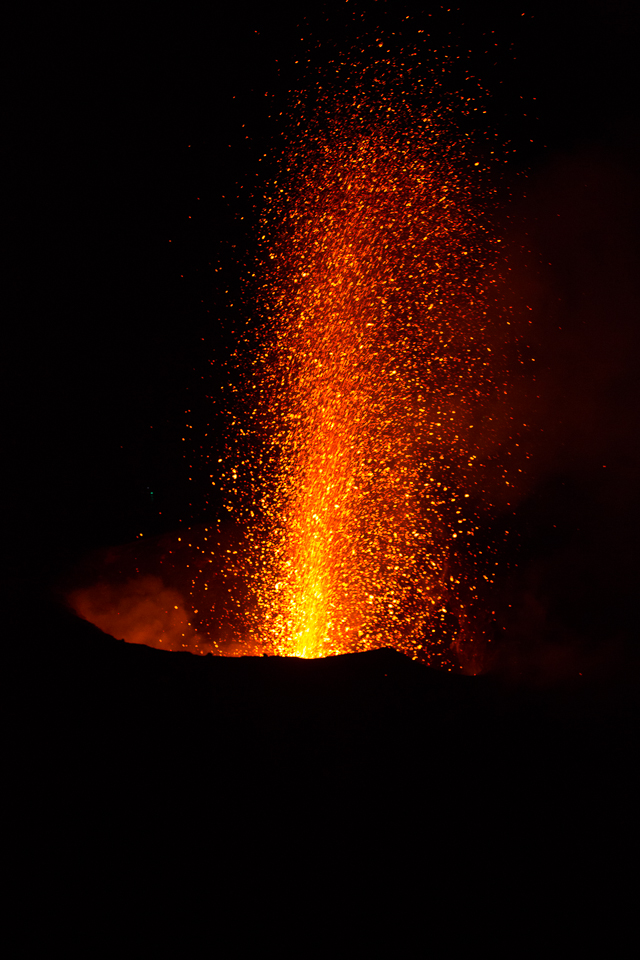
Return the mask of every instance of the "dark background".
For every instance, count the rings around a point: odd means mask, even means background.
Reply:
[[[203,519],[203,493],[184,453],[210,442],[213,455],[224,441],[207,396],[220,380],[248,311],[241,303],[242,279],[250,269],[262,188],[273,173],[286,131],[279,114],[287,109],[290,93],[340,50],[379,32],[395,50],[427,30],[436,49],[458,53],[490,92],[486,129],[498,134],[508,162],[503,166],[514,197],[512,211],[501,215],[511,244],[515,302],[532,304],[532,342],[541,371],[535,408],[523,407],[534,424],[530,484],[511,521],[519,535],[520,573],[503,584],[503,621],[520,649],[542,634],[554,641],[626,643],[636,632],[638,437],[637,363],[637,15],[633,3],[525,4],[507,14],[497,5],[439,6],[352,2],[307,5],[293,15],[286,7],[242,4],[223,11],[174,9],[142,16],[48,12],[38,21],[14,25],[5,53],[5,240],[3,566],[3,577],[48,581],[90,550],[160,533]],[[214,519],[222,506],[211,499],[207,519]]]

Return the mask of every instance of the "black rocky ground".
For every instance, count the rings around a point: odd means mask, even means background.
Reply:
[[[76,770],[81,762],[94,769],[106,763],[117,783],[128,771],[138,777],[178,766],[191,784],[215,796],[229,793],[235,783],[256,791],[255,804],[270,791],[369,788],[394,804],[408,787],[419,792],[429,781],[428,795],[459,788],[463,807],[485,801],[488,792],[515,813],[519,801],[510,793],[528,789],[558,797],[583,785],[593,774],[622,781],[634,730],[634,684],[582,688],[579,680],[536,689],[491,675],[472,677],[430,669],[389,648],[319,660],[270,657],[227,658],[167,652],[114,639],[55,604],[33,598],[29,606],[10,604],[6,641],[15,669],[11,682],[15,739],[31,736],[43,762]]]
[[[6,605],[5,649],[10,665],[8,733],[13,757],[11,780],[28,871],[38,862],[52,885],[62,864],[72,863],[80,880],[109,864],[121,883],[135,883],[138,869],[188,855],[235,890],[258,885],[262,897],[284,862],[290,879],[311,869],[356,870],[360,875],[383,870],[389,883],[416,875],[418,892],[430,884],[453,897],[459,884],[495,891],[495,897],[529,897],[541,870],[547,870],[545,884],[575,886],[582,876],[620,875],[631,850],[634,816],[634,685],[609,689],[557,688],[536,689],[491,676],[468,677],[429,669],[390,649],[313,661],[268,657],[220,658],[162,651],[117,640],[47,600],[27,599],[26,585],[14,587]]]

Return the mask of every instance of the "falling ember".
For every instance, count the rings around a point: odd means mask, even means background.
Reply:
[[[474,206],[471,168],[433,115],[422,115],[411,127],[401,110],[372,111],[365,97],[351,107],[348,120],[338,111],[298,140],[288,160],[289,175],[265,217],[265,265],[261,282],[264,310],[273,321],[255,368],[253,432],[266,438],[257,468],[244,461],[241,470],[256,473],[248,504],[262,511],[250,532],[256,599],[249,633],[268,651],[286,655],[314,657],[391,645],[411,655],[456,665],[463,642],[477,637],[477,557],[470,547],[483,506],[472,470],[479,453],[475,433],[489,401],[495,404],[497,370],[490,346],[496,335],[488,319],[495,242]]]

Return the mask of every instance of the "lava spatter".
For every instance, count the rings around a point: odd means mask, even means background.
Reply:
[[[381,112],[364,95],[352,111],[329,110],[296,140],[263,224],[265,242],[261,292],[271,320],[254,372],[253,434],[265,437],[250,498],[262,517],[250,527],[254,595],[249,632],[267,652],[313,657],[390,645],[428,661],[457,665],[461,643],[478,638],[474,612],[477,557],[459,545],[473,537],[482,503],[471,475],[478,454],[472,431],[494,391],[497,371],[488,304],[496,244],[478,210],[475,171],[435,114],[424,112],[410,125],[401,99]]]

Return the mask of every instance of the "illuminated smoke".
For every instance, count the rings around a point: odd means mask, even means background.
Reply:
[[[182,597],[177,590],[165,586],[159,578],[152,576],[142,576],[122,584],[100,582],[88,588],[75,590],[67,595],[67,603],[77,614],[97,626],[106,633],[129,642],[142,644],[175,651],[197,646],[196,641]]]

